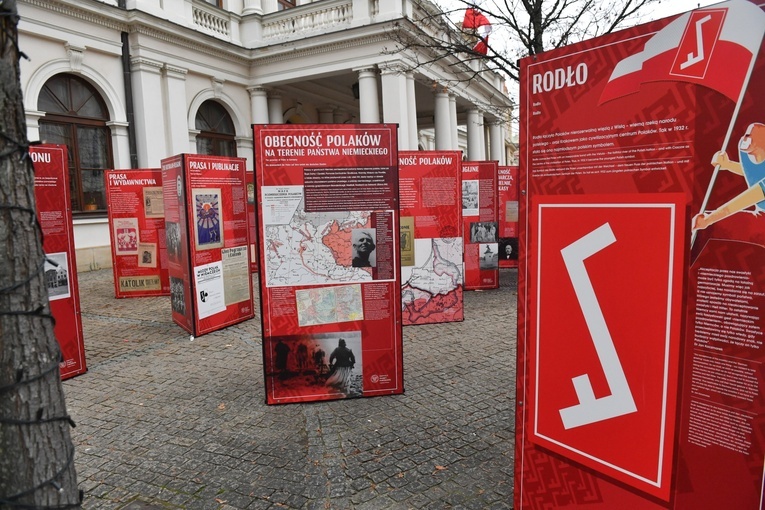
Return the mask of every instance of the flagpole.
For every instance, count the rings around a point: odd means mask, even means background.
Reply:
[[[737,102],[724,140],[722,146],[721,150],[726,151],[744,98],[759,52],[753,55]],[[705,210],[711,195],[712,189],[714,185],[720,169],[720,165],[716,164],[698,214],[703,214]],[[690,248],[693,248],[698,230],[692,230]],[[697,217],[694,214],[693,218]]]

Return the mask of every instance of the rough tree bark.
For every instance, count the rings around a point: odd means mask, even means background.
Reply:
[[[80,508],[80,499],[73,459],[74,451],[69,429],[71,421],[67,415],[59,370],[60,351],[53,332],[54,323],[49,311],[47,288],[44,281],[42,240],[35,213],[33,168],[28,154],[24,111],[19,77],[18,18],[15,0],[0,0],[0,261],[0,411],[0,508]]]

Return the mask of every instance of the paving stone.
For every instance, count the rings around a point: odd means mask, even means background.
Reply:
[[[88,372],[64,382],[69,412],[78,426],[71,431],[76,450],[75,462],[87,510],[238,509],[408,510],[413,509],[508,509],[512,507],[514,438],[517,271],[501,270],[499,290],[466,293],[464,322],[404,328],[405,395],[279,406],[265,406],[260,317],[189,341],[189,335],[171,321],[169,297],[114,300],[111,270],[78,274]]]

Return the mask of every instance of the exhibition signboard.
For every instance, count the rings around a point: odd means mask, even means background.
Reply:
[[[498,174],[499,217],[498,221],[499,239],[499,268],[515,268],[518,264],[518,213],[519,209],[518,178],[519,166],[499,166]]]
[[[87,372],[83,335],[75,253],[68,166],[68,151],[66,145],[37,145],[29,148],[35,172],[34,187],[37,215],[43,238],[43,249],[45,253],[44,270],[51,313],[55,320],[54,333],[62,354],[62,358],[59,365],[62,380]]]
[[[460,205],[461,151],[400,151],[399,156],[400,232],[403,325],[410,325],[460,321],[464,319],[463,294],[463,264],[462,209]]]
[[[249,256],[250,246],[245,169],[246,159],[190,154],[182,154],[162,160],[161,164],[172,319],[193,336],[200,336],[254,317]]]
[[[744,0],[733,0],[524,59],[521,63],[521,167],[518,366],[515,509],[604,508],[708,510],[723,508],[760,509],[763,504],[765,386],[765,270],[765,183],[765,107],[760,99],[765,86],[765,62],[762,49],[765,8]]]
[[[258,204],[259,265],[266,403],[276,404],[397,394],[403,391],[397,129],[395,124],[319,125],[254,125],[256,195]]]
[[[170,291],[167,262],[162,175],[161,169],[141,169],[137,170],[110,170],[105,172],[105,181],[114,278],[115,297],[119,298],[169,295]]]
[[[483,161],[479,162],[462,162],[462,206],[464,249],[464,289],[469,290],[495,289],[499,287],[499,256],[498,252],[499,242],[498,220],[499,210],[498,187],[498,163],[494,161]]]
[[[250,268],[251,272],[256,273],[258,269],[257,231],[256,212],[255,184],[254,179],[254,172],[248,170],[246,173],[246,191],[247,197],[248,219],[250,226]]]

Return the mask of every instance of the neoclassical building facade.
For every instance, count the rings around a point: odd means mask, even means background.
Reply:
[[[422,65],[432,59],[425,49],[401,48],[399,34],[416,36],[419,30],[441,37],[439,25],[425,21],[438,13],[436,6],[421,0],[243,0],[19,0],[19,47],[30,58],[21,60],[21,77],[29,140],[68,145],[78,271],[107,267],[111,264],[103,175],[105,169],[155,168],[163,158],[184,152],[246,157],[250,171],[253,164],[252,123],[398,123],[400,150],[463,150],[464,158],[473,161],[489,159],[506,163],[511,103],[500,75],[487,70],[482,62],[454,55]]]

